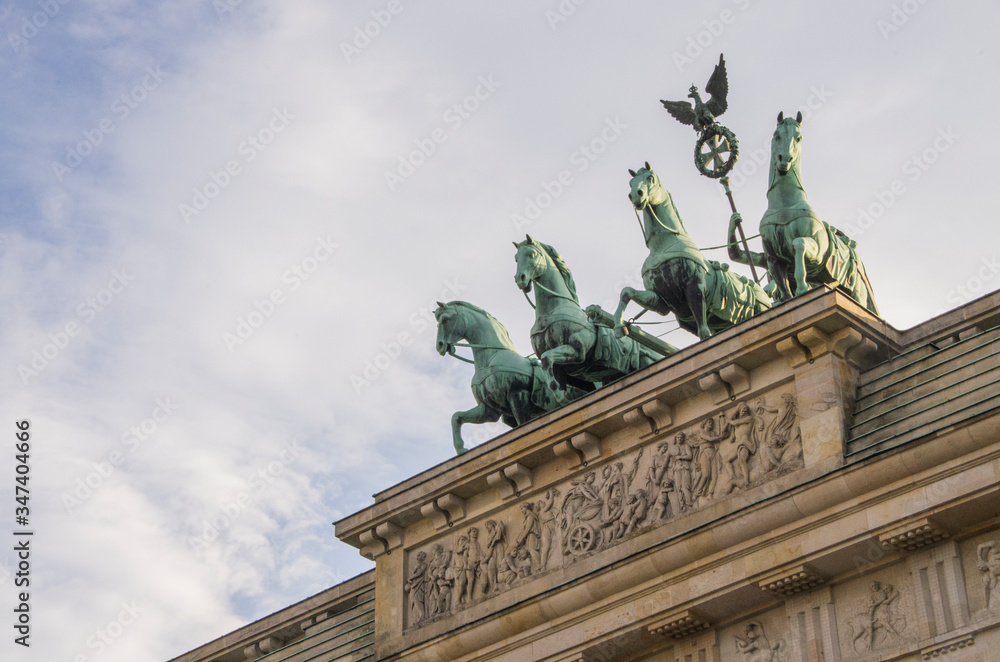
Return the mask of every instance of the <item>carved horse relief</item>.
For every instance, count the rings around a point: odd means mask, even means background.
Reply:
[[[674,313],[681,327],[706,340],[711,334],[727,329],[771,307],[770,300],[763,290],[749,279],[728,270],[728,266],[705,258],[688,234],[670,195],[648,163],[637,171],[629,170],[631,176],[629,197],[636,210],[642,211],[644,240],[650,252],[643,265],[642,276],[646,292],[627,287],[622,290],[619,307],[615,314],[616,330],[624,334],[624,311],[631,300],[662,315]]]
[[[463,423],[477,423],[494,422],[500,419],[509,426],[516,427],[559,406],[558,398],[547,386],[538,361],[526,358],[518,353],[505,328],[485,310],[463,301],[455,301],[447,303],[439,303],[434,312],[438,324],[437,349],[440,355],[454,354],[457,343],[465,339],[472,350],[475,369],[471,385],[477,406],[469,410],[456,412],[452,418],[453,442],[457,453],[466,452],[460,431]]]
[[[841,288],[873,314],[878,315],[872,288],[861,260],[856,251],[856,243],[834,227],[821,220],[808,201],[801,177],[801,112],[793,120],[779,113],[773,138],[767,199],[769,205],[760,223],[760,230],[768,272],[778,291],[778,298],[785,300],[823,284]]]

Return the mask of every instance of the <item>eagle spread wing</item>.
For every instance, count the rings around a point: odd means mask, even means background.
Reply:
[[[682,101],[672,101],[660,100],[667,111],[677,120],[683,124],[691,125],[695,125],[696,116],[693,107],[690,103]]]
[[[719,62],[715,67],[713,72],[704,90],[712,95],[710,100],[705,104],[710,112],[715,116],[719,116],[725,112],[727,108],[728,81],[725,63],[721,53]]]

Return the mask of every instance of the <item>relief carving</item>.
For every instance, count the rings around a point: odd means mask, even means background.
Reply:
[[[784,639],[778,639],[772,646],[765,633],[762,624],[756,621],[745,625],[745,639],[734,635],[736,651],[743,655],[743,659],[749,662],[785,662],[787,646]]]
[[[898,601],[900,594],[891,584],[882,584],[878,581],[873,581],[870,586],[871,595],[868,604],[852,618],[847,621],[851,631],[851,641],[856,652],[861,653],[869,652],[890,646],[903,639],[906,626],[906,620]]]
[[[773,407],[762,397],[739,403],[658,443],[654,452],[644,453],[644,448],[546,491],[540,500],[518,502],[480,525],[438,540],[430,550],[410,551],[406,585],[409,627],[443,616],[494,596],[541,573],[564,566],[575,558],[611,547],[639,532],[685,515],[736,492],[746,490],[804,465],[794,395],[781,393]]]
[[[1000,587],[998,583],[1000,579],[1000,541],[989,541],[980,544],[977,549],[977,568],[982,574],[982,584],[984,589],[986,610],[995,613],[1000,613]]]

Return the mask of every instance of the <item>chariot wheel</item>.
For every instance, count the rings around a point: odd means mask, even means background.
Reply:
[[[730,172],[735,165],[739,154],[739,144],[734,134],[726,127],[716,124],[705,129],[696,144],[694,154],[696,167],[704,175],[711,178],[721,178]]]
[[[588,523],[580,523],[573,527],[568,536],[568,547],[571,553],[578,555],[586,553],[596,548],[600,542],[600,532]]]

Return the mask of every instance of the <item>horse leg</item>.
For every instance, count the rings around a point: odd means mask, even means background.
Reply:
[[[707,323],[709,302],[707,300],[707,274],[699,270],[694,278],[689,279],[685,287],[686,300],[691,311],[697,328],[697,334],[702,341],[711,336],[711,331]]]
[[[651,291],[639,290],[629,287],[624,287],[621,293],[619,306],[614,315],[615,325],[614,329],[616,336],[621,337],[626,335],[624,319],[624,311],[630,302],[634,301],[647,310],[651,310],[665,316],[672,311],[662,300],[657,293]]]
[[[810,287],[806,281],[806,262],[816,263],[819,259],[819,245],[817,241],[812,238],[806,237],[797,237],[792,242],[795,254],[795,269],[794,273],[795,283],[795,296],[804,294],[809,291]]]
[[[531,386],[530,381],[527,385],[519,383],[512,384],[507,395],[507,401],[516,423],[515,427],[522,425],[530,419],[530,388]]]
[[[582,363],[586,354],[582,343],[574,333],[566,344],[559,345],[548,350],[540,357],[541,363],[544,369],[549,370],[555,365]]]
[[[776,260],[769,259],[767,265],[768,273],[775,285],[777,290],[777,296],[773,297],[777,301],[786,301],[791,299],[792,295],[787,273],[785,266]]]
[[[461,454],[467,451],[464,445],[461,435],[461,426],[465,423],[469,423],[480,424],[488,422],[497,422],[500,418],[500,413],[483,403],[479,403],[476,407],[466,411],[455,412],[452,417],[453,441],[455,449],[457,454]]]

